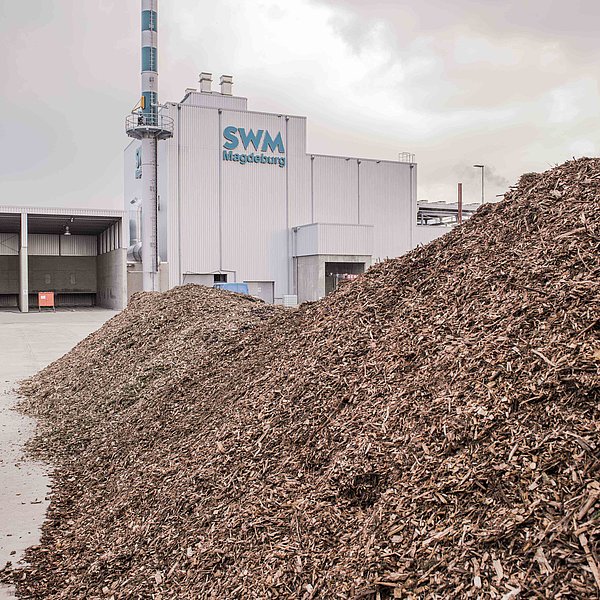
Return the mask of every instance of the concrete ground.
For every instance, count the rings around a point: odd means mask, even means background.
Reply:
[[[25,314],[14,311],[0,310],[0,555],[0,570],[9,561],[15,564],[21,559],[26,548],[39,542],[40,530],[48,504],[50,466],[28,460],[23,455],[23,444],[34,434],[35,421],[13,410],[17,397],[13,390],[18,381],[35,373],[70,350],[81,340],[117,313],[109,310],[95,309],[59,310],[55,313],[35,311]],[[15,597],[12,589],[0,585],[0,600],[10,599]]]

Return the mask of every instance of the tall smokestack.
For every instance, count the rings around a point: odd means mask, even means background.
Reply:
[[[141,4],[142,10],[141,19],[141,60],[142,64],[141,81],[141,85],[142,107],[145,118],[149,124],[154,124],[158,111],[158,35],[157,31],[158,19],[158,0],[142,0]]]
[[[157,137],[150,132],[142,140],[142,229],[144,236],[141,249],[144,291],[159,291],[157,231]],[[158,0],[142,0],[141,26],[141,98],[144,125],[155,128],[158,124],[158,35],[157,31],[158,19]]]
[[[126,120],[126,129],[129,136],[142,141],[142,251],[143,291],[159,291],[157,229],[157,141],[172,137],[173,129],[173,119],[159,114],[158,85],[158,0],[141,0],[141,97],[139,103]]]

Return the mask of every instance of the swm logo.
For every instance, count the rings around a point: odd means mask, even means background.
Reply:
[[[286,164],[286,160],[285,156],[276,156],[274,153],[285,154],[285,148],[280,131],[273,137],[269,131],[260,129],[256,131],[228,126],[223,131],[223,136],[226,141],[223,144],[223,160],[227,161],[238,162],[241,164],[266,164],[277,165],[283,168]],[[246,152],[252,147],[255,152],[260,152],[261,154],[252,153],[232,153],[241,144]],[[266,152],[273,153],[272,155],[263,154]]]

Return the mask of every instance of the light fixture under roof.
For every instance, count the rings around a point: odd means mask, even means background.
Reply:
[[[65,229],[64,236],[68,236],[72,235],[69,229],[69,226],[67,225],[66,224]]]

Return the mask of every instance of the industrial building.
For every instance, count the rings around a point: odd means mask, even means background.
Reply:
[[[251,293],[269,302],[283,302],[290,296],[299,302],[316,300],[335,288],[340,280],[354,277],[377,261],[405,253],[416,245],[416,187],[417,167],[410,156],[405,162],[306,153],[306,117],[249,110],[247,98],[232,95],[232,77],[222,75],[218,92],[212,89],[212,75],[202,72],[198,89],[188,89],[180,102],[167,102],[153,118],[157,129],[168,132],[157,146],[157,190],[156,219],[160,290],[187,283],[247,282]],[[141,217],[142,179],[145,161],[140,140],[134,139],[125,150],[125,208],[130,211],[130,259],[140,258],[141,222],[148,223]],[[129,292],[141,288],[141,267],[133,262],[129,265]],[[139,130],[144,114],[140,112],[129,128]]]
[[[18,307],[25,313],[32,307],[38,308],[38,293],[53,292],[56,306],[99,306],[119,310],[126,306],[126,236],[123,230],[123,219],[125,212],[109,210],[0,206],[0,307]]]
[[[320,299],[344,280],[353,278],[381,259],[398,256],[444,232],[425,226],[417,227],[416,179],[417,170],[413,155],[402,153],[396,161],[307,153],[306,117],[249,110],[247,98],[234,95],[232,76],[221,75],[219,91],[212,88],[212,73],[200,73],[199,88],[188,88],[180,102],[159,103],[158,44],[158,0],[141,0],[141,97],[125,120],[125,130],[133,140],[125,150],[124,204],[130,215],[128,258],[128,292],[162,290],[183,284],[245,284],[250,293],[266,301],[287,304]]]

